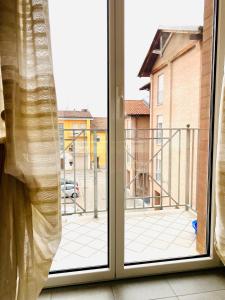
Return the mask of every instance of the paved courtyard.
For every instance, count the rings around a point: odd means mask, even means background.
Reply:
[[[177,209],[172,208],[159,211],[142,210],[138,211],[126,211],[125,216],[125,262],[127,263],[179,257],[197,255],[198,253],[195,248],[196,238],[191,222],[196,218],[196,215],[190,211],[185,211],[183,208]],[[92,266],[107,265],[107,213],[99,213],[99,217],[95,219],[92,214],[76,214],[63,216],[62,240],[57,253],[54,259],[51,270],[91,267]]]
[[[97,183],[95,186],[94,177],[94,170],[88,169],[90,170],[86,170],[86,175],[83,170],[78,170],[76,173],[76,181],[78,182],[80,191],[80,197],[76,199],[77,205],[74,205],[74,201],[70,198],[62,199],[61,203],[65,203],[61,206],[63,214],[74,213],[74,211],[82,211],[79,206],[85,209],[89,212],[94,210],[94,192],[96,187],[97,202],[98,210],[106,210],[107,204],[106,198],[108,198],[107,191],[107,173],[105,169],[97,169]],[[65,174],[65,179],[74,180],[74,170],[67,170]],[[64,174],[62,171],[61,178],[64,179]]]

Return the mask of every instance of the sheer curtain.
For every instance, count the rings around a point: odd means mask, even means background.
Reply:
[[[219,127],[218,125],[219,130],[218,145],[217,155],[216,174],[216,225],[215,244],[217,252],[224,265],[225,263],[225,67],[224,69],[224,75],[222,89],[222,93],[220,105],[219,118]]]
[[[47,278],[53,257],[59,244],[61,232],[59,177],[60,173],[58,144],[57,121],[57,110],[51,58],[47,0],[0,0],[0,46],[2,89],[3,94],[0,100],[4,99],[6,138],[1,137],[0,142],[0,247],[0,299],[9,300],[32,300],[37,298]],[[1,110],[3,106],[1,102],[0,106]]]

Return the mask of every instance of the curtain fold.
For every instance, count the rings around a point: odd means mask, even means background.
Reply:
[[[59,182],[60,174],[58,140],[57,108],[52,66],[49,32],[48,7],[47,0],[0,0],[0,47],[2,88],[3,94],[0,100],[4,99],[6,137],[0,137],[0,228],[0,299],[8,300],[32,300],[37,298],[47,278],[53,257],[57,249],[61,236],[60,197]],[[1,110],[3,106],[1,102],[0,106]]]
[[[218,136],[217,158],[216,169],[216,217],[215,240],[215,246],[217,253],[224,265],[225,265],[225,68],[224,73],[223,79],[222,90],[219,113]]]

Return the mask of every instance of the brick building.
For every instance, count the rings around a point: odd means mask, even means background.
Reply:
[[[151,81],[140,89],[150,89],[150,110],[151,118],[150,122],[152,146],[150,150],[150,157],[154,157],[153,161],[149,167],[153,177],[150,184],[152,197],[155,197],[155,204],[162,206],[179,205],[188,205],[196,211],[196,198],[197,146],[199,122],[200,96],[201,72],[201,59],[202,27],[176,27],[172,28],[162,28],[158,29],[138,75],[141,77],[148,77]],[[187,167],[187,160],[189,160],[189,164]],[[195,148],[190,151],[190,147]]]
[[[128,197],[133,197],[140,196],[144,197],[149,195],[149,172],[148,168],[149,152],[149,142],[148,138],[149,134],[149,123],[150,119],[149,106],[144,100],[124,100],[125,122],[125,131],[126,141],[125,145],[126,159],[126,189]]]
[[[150,183],[150,192],[156,204],[161,206],[164,201],[164,206],[171,206],[171,203],[185,206],[194,210],[198,221],[197,248],[200,253],[205,253],[206,249],[207,194],[208,186],[208,180],[207,176],[208,162],[210,111],[211,75],[212,59],[211,61],[213,25],[213,1],[207,0],[205,6],[204,27],[194,27],[160,28],[156,33],[146,57],[140,70],[138,76],[150,78],[148,83],[140,89],[149,89],[151,119],[150,124],[151,134],[150,161],[153,157],[150,168],[153,178]]]

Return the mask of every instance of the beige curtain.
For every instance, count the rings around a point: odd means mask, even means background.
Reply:
[[[215,242],[216,250],[224,265],[225,263],[225,71],[224,73],[221,101],[220,103],[218,133],[219,134],[218,139],[217,161],[216,168],[216,223]]]
[[[4,98],[6,134],[6,139],[0,138],[0,275],[0,300],[32,300],[37,298],[47,278],[53,257],[59,244],[61,228],[59,200],[59,160],[57,122],[57,110],[51,59],[50,53],[48,13],[47,0],[0,0],[0,51],[3,95],[0,99]],[[4,107],[1,102],[0,108]]]

